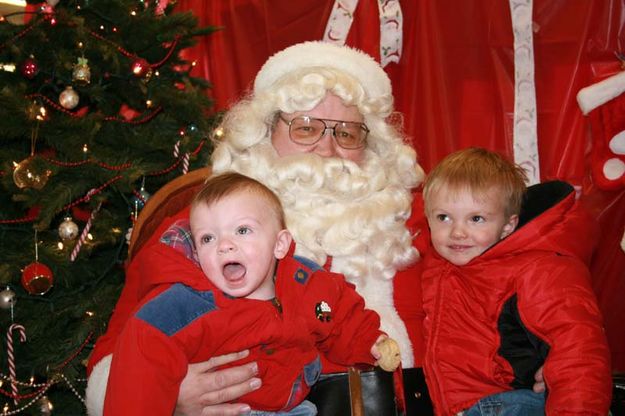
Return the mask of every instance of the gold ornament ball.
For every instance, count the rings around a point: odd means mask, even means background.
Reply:
[[[79,101],[79,96],[76,92],[70,85],[59,95],[59,102],[61,106],[69,110],[74,109],[78,105]]]
[[[39,190],[43,188],[47,182],[52,172],[46,168],[42,170],[35,168],[32,156],[16,164],[13,173],[13,180],[17,187],[21,189],[27,188],[31,188]]]
[[[60,238],[65,241],[74,240],[78,236],[79,226],[74,222],[70,216],[67,216],[59,226],[58,231]]]

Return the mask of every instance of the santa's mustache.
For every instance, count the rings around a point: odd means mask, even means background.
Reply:
[[[301,153],[280,157],[274,156],[271,162],[272,168],[265,176],[269,186],[277,185],[282,198],[290,194],[313,193],[318,198],[326,199],[337,202],[342,201],[352,202],[356,199],[363,198],[383,189],[390,184],[385,173],[376,162],[377,156],[372,153],[367,154],[361,165],[346,159],[327,157],[322,157],[313,153]]]

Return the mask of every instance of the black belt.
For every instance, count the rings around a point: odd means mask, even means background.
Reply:
[[[360,372],[364,410],[366,416],[395,416],[399,415],[395,401],[395,392],[392,374],[375,368],[374,370]],[[347,416],[351,415],[350,392],[347,373],[336,373],[324,377],[314,385],[307,399],[314,403],[318,407],[318,416]],[[406,409],[406,416],[429,416],[434,414],[428,393],[422,369],[418,368],[403,369],[403,375]]]

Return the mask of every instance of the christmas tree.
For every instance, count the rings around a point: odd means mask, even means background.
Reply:
[[[212,126],[205,81],[189,76],[193,64],[180,57],[180,51],[192,45],[197,36],[209,34],[212,28],[199,28],[193,14],[175,12],[172,1],[124,0],[48,0],[42,4],[29,4],[25,25],[13,24],[7,15],[0,18],[0,324],[3,331],[0,364],[0,414],[84,414],[85,362],[96,338],[103,332],[124,282],[127,236],[133,221],[150,195],[173,178],[206,163],[211,149],[206,139]]]

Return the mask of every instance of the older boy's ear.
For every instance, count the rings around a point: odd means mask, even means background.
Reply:
[[[510,235],[516,228],[518,224],[519,220],[519,219],[518,215],[511,215],[508,220],[508,221],[504,226],[502,231],[501,238],[502,239]]]
[[[280,259],[284,258],[287,254],[289,250],[292,241],[292,237],[289,231],[285,229],[278,232],[274,249],[274,255],[276,259]]]

